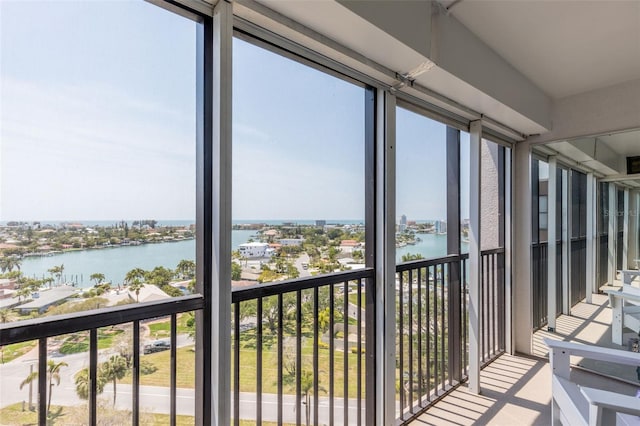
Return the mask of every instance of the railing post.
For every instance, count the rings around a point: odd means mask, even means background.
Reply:
[[[39,338],[38,377],[38,423],[41,425],[47,425],[47,349],[47,337]]]
[[[89,425],[94,426],[97,424],[97,392],[98,370],[98,366],[97,329],[94,328],[90,330],[90,339],[89,350],[90,354],[89,371],[89,381],[90,385],[89,394]]]
[[[140,320],[133,321],[133,336],[132,340],[133,348],[133,360],[132,383],[132,405],[133,403],[132,422],[133,426],[139,426],[140,410],[139,385],[140,373]]]

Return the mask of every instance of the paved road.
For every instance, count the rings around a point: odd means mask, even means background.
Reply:
[[[32,359],[21,358],[5,364],[0,365],[0,407],[29,400],[29,385],[20,390],[20,384],[30,373],[30,366],[34,364],[34,370],[37,371],[37,356]],[[69,365],[60,369],[60,385],[54,387],[52,394],[52,404],[72,405],[85,403],[76,396],[75,390],[74,375],[80,370],[89,366],[89,351],[70,355],[58,356],[54,353],[49,353],[49,358],[57,362],[65,361]],[[177,347],[190,346],[194,342],[186,335],[177,335]],[[106,361],[114,352],[110,350],[99,351],[98,362]],[[35,404],[37,390],[37,383],[33,384],[33,400]],[[106,386],[105,393],[112,391],[112,387]],[[126,385],[118,385],[117,392],[120,387]]]
[[[306,253],[302,253],[300,256],[295,259],[295,265],[298,270],[300,273],[300,277],[306,277],[311,276],[311,275],[308,269],[304,269],[302,265],[304,263],[309,264],[309,257]]]
[[[19,385],[29,373],[31,364],[36,364],[36,359],[13,361],[0,366],[0,407],[29,400],[29,386],[19,389]],[[60,385],[53,388],[52,405],[80,405],[88,403],[79,399],[75,391],[73,377],[77,371],[88,366],[89,362],[88,352],[63,356],[53,357],[57,362],[64,361],[69,365],[62,369]],[[142,412],[169,413],[170,401],[169,387],[155,386],[140,386],[140,407]],[[194,415],[195,403],[194,389],[178,388],[176,392],[177,413],[183,415]],[[240,396],[240,411],[242,419],[256,420],[256,394],[242,392]],[[277,394],[263,394],[263,421],[278,421]],[[132,409],[132,386],[127,384],[117,384],[116,408],[123,410]],[[283,395],[283,421],[287,423],[296,423],[296,400],[294,395]],[[329,399],[325,396],[319,399],[319,424],[329,424]],[[344,399],[336,399],[334,407],[334,424],[343,424]],[[356,424],[357,400],[350,398],[348,407],[349,424]],[[112,383],[108,383],[99,398],[112,401],[113,395]],[[192,343],[187,336],[179,336],[178,346],[184,346]],[[99,362],[108,359],[110,352],[100,351]],[[37,401],[37,386],[34,382],[33,395],[33,404]],[[305,421],[305,405],[302,405],[302,421]],[[313,406],[310,406],[310,415],[313,416]],[[233,394],[229,398],[233,405]]]

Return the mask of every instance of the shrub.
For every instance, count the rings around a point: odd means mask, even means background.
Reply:
[[[140,363],[140,374],[143,375],[148,375],[154,373],[158,368],[152,363],[147,360],[141,358]]]
[[[82,341],[76,342],[67,340],[60,346],[59,352],[65,355],[73,354],[76,353],[85,352],[89,350],[89,345],[87,341]]]

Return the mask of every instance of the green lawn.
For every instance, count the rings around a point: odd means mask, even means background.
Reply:
[[[38,342],[36,341],[29,341],[8,345],[3,347],[1,352],[2,354],[0,361],[2,363],[6,363],[11,361],[27,353],[37,346]]]
[[[89,333],[85,332],[77,333],[64,336],[64,341],[60,348],[60,352],[66,355],[89,351]],[[115,338],[125,331],[121,328],[117,327],[109,327],[98,329],[98,349],[106,349],[111,347]]]
[[[88,406],[52,406],[52,412],[53,414],[46,425],[86,424],[88,420]],[[38,415],[37,411],[22,411],[22,404],[18,403],[6,407],[0,410],[0,424],[5,425],[37,425],[38,421]],[[110,418],[109,424],[116,424],[120,420],[122,424],[131,423],[131,411],[115,411],[104,404],[98,408],[98,424],[101,424],[100,418]],[[163,414],[140,413],[140,425],[170,425],[169,415]],[[194,416],[176,415],[176,424],[179,426],[189,426],[194,425],[195,421]],[[255,421],[240,420],[240,426],[246,426],[254,425]],[[263,422],[263,426],[274,426],[278,423],[272,422]],[[289,423],[282,426],[291,426]]]
[[[357,293],[350,293],[348,297],[350,303],[357,305],[358,296]],[[363,308],[366,306],[366,302],[365,293],[361,291],[361,308]]]
[[[240,361],[240,391],[245,392],[256,392],[257,354],[255,346],[255,329],[244,332],[241,340]],[[277,350],[276,339],[269,335],[270,331],[265,330],[263,341],[263,370],[262,391],[266,393],[277,393]],[[169,386],[170,360],[170,350],[147,355],[143,355],[142,359],[151,363],[159,369],[150,375],[141,375],[140,380],[142,385]],[[195,354],[192,346],[177,349],[177,387],[194,388],[195,378]],[[328,347],[324,343],[319,346],[318,367],[320,388],[326,389],[321,394],[327,394],[329,390],[329,378],[330,372]],[[344,352],[334,351],[334,390],[337,397],[344,396]],[[349,352],[347,358],[348,364],[348,392],[350,397],[357,397],[357,355]],[[304,339],[302,350],[302,358],[303,370],[313,371],[313,338],[308,337]],[[290,374],[285,367],[283,373],[283,392],[290,394],[295,393],[295,376]],[[284,352],[284,364],[290,367],[290,373],[295,363],[295,343],[287,343]],[[365,376],[364,353],[362,359],[362,386],[364,390]],[[131,376],[127,375],[121,382],[126,383],[131,383]]]
[[[167,319],[163,321],[154,322],[149,325],[150,336],[157,339],[161,338],[170,337],[170,321],[167,317]],[[184,334],[189,333],[190,329],[186,324],[189,318],[189,314],[178,314],[177,319],[177,334]]]
[[[154,373],[140,376],[140,384],[154,386],[169,386],[170,382],[170,350],[145,355],[141,355],[141,361],[144,360],[153,364],[157,369]],[[195,385],[195,357],[194,346],[181,347],[177,349],[177,360],[176,364],[177,374],[177,387],[184,388],[193,388]],[[120,383],[131,383],[132,379],[131,372],[120,381]]]
[[[244,392],[256,392],[257,356],[255,334],[255,329],[242,332],[240,355],[240,390]],[[262,385],[262,391],[266,393],[277,393],[277,381],[278,375],[277,364],[277,342],[276,338],[267,327],[263,332],[262,372],[263,376]],[[294,371],[295,361],[295,338],[285,337],[283,354],[285,367],[283,369],[283,393],[294,394],[296,388],[295,375],[290,374]],[[321,395],[327,395],[329,390],[330,360],[328,345],[322,342],[318,350],[318,378]],[[344,395],[344,353],[336,350],[334,354],[334,369],[333,374],[335,396],[340,397]],[[302,369],[313,372],[313,340],[312,333],[303,326],[302,363]],[[357,397],[357,355],[349,352],[347,356],[348,368],[348,397]],[[363,353],[361,366],[362,370],[362,387],[364,390],[365,376],[365,364]]]
[[[88,406],[80,405],[76,406],[51,406],[52,415],[49,416],[47,425],[87,424],[88,419]],[[22,411],[22,404],[18,403],[6,407],[0,410],[0,424],[5,425],[38,425],[38,411]],[[112,409],[108,403],[103,403],[98,406],[98,424],[101,424],[100,418],[107,418],[110,420],[108,424],[123,424],[131,422],[131,411],[117,411]],[[170,424],[169,414],[158,414],[146,413],[140,412],[140,425],[166,425]],[[193,416],[176,415],[176,424],[182,426],[189,426],[194,425],[195,420]]]

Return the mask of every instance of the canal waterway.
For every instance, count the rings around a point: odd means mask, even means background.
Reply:
[[[174,269],[181,260],[195,260],[195,239],[181,241],[106,248],[67,252],[50,256],[24,258],[21,265],[22,272],[29,277],[41,278],[50,276],[48,269],[64,264],[63,281],[75,283],[79,287],[90,287],[95,283],[89,280],[90,274],[99,273],[105,274],[106,281],[115,285],[123,283],[126,273],[132,269],[139,268],[150,270],[157,266],[163,266],[167,268]],[[235,251],[238,246],[255,236],[255,232],[250,230],[233,230],[232,235],[232,247]]]
[[[64,264],[63,281],[75,283],[79,287],[91,287],[94,283],[89,280],[90,274],[99,273],[104,274],[107,281],[115,285],[123,283],[126,273],[132,269],[139,268],[150,270],[157,266],[163,266],[167,268],[174,269],[181,260],[195,260],[195,239],[181,241],[87,250],[79,251],[72,251],[45,257],[29,257],[22,260],[21,270],[28,277],[42,278],[50,276],[48,269]],[[420,254],[424,258],[434,258],[446,255],[447,240],[446,235],[431,234],[417,234],[421,240],[415,244],[396,248],[396,254],[397,262],[401,261],[403,255],[410,254]],[[237,250],[238,246],[252,239],[258,240],[254,230],[232,230],[232,249]],[[463,244],[463,252],[467,250],[467,244]]]

